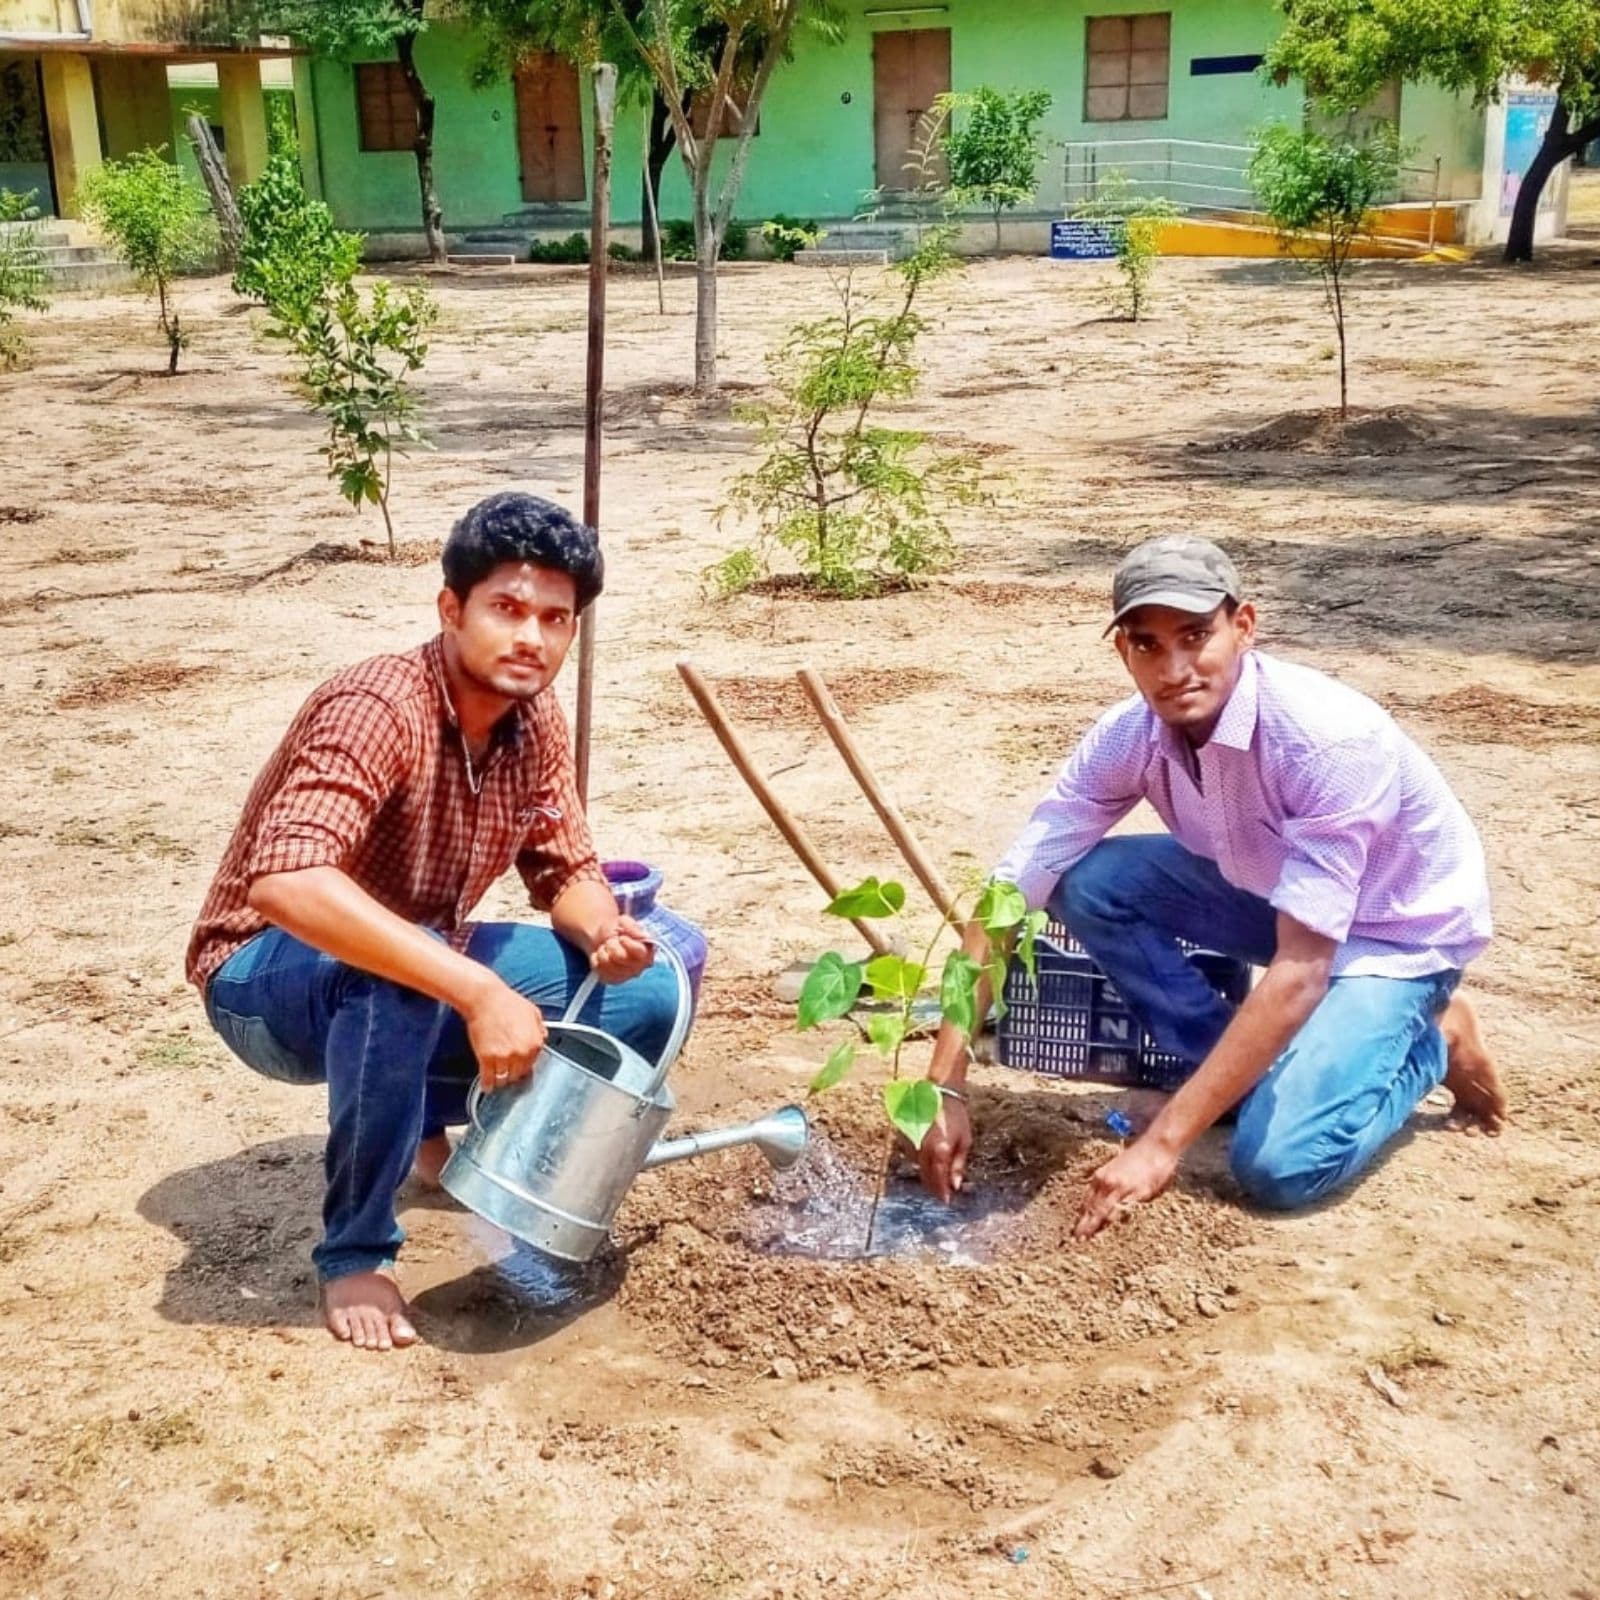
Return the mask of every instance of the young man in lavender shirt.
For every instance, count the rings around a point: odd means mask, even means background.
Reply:
[[[1454,1092],[1456,1124],[1495,1135],[1506,1121],[1506,1099],[1468,1003],[1454,992],[1464,967],[1486,947],[1491,927],[1484,857],[1474,826],[1435,765],[1375,702],[1315,671],[1255,650],[1255,613],[1225,552],[1201,538],[1167,535],[1135,548],[1117,569],[1113,589],[1115,644],[1139,691],[1100,718],[1081,742],[993,875],[1021,887],[1031,909],[1046,904],[1115,983],[1160,1047],[1192,1061],[1196,1069],[1129,1146],[1093,1174],[1076,1229],[1083,1238],[1169,1186],[1184,1151],[1213,1123],[1237,1106],[1230,1158],[1237,1181],[1257,1203],[1286,1210],[1313,1202],[1359,1175],[1439,1082]],[[944,1200],[962,1185],[973,1130],[963,1088],[969,1056],[962,1035],[947,1025],[937,1040],[928,1075],[942,1092],[942,1115],[919,1151],[923,1182]],[[1182,954],[1182,939],[1265,966],[1263,979],[1235,1011]],[[1169,833],[1104,837],[1141,800],[1149,801]],[[975,926],[964,943],[981,960],[986,936]]]

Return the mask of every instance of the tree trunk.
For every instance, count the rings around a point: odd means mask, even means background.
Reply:
[[[424,231],[430,260],[438,265],[447,261],[447,248],[442,225],[442,212],[435,185],[433,166],[433,148],[436,106],[434,98],[427,90],[415,64],[415,33],[401,33],[395,39],[399,63],[410,90],[417,117],[417,131],[413,146],[417,165]]]
[[[197,113],[190,113],[186,125],[204,184],[210,196],[219,231],[223,267],[230,271],[238,268],[243,237],[243,225],[225,163],[206,120]]]
[[[713,394],[717,388],[717,261],[720,243],[708,213],[702,220],[701,207],[697,205],[696,228],[696,253],[695,391],[701,395]]]
[[[663,173],[676,142],[675,135],[669,112],[658,88],[652,97],[649,120],[646,157],[641,177],[641,204],[643,259],[653,267],[659,265],[659,228],[650,226],[654,214],[659,224],[658,207]]]
[[[1541,144],[1521,182],[1515,202],[1504,253],[1506,262],[1524,262],[1533,260],[1537,209],[1548,180],[1564,160],[1574,155],[1592,140],[1600,136],[1600,118],[1595,118],[1574,131],[1569,129],[1569,117],[1564,96],[1559,95]]]

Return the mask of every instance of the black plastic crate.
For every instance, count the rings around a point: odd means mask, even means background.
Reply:
[[[1114,986],[1062,926],[1051,923],[1036,946],[1038,979],[1037,989],[1018,960],[1011,963],[1004,994],[1006,1009],[996,1026],[996,1057],[1002,1065],[1047,1075],[1131,1087],[1173,1089],[1191,1073],[1194,1065],[1155,1045]],[[1252,972],[1243,961],[1185,944],[1186,953],[1222,996],[1237,1006],[1249,992]]]

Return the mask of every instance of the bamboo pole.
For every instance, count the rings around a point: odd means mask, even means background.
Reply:
[[[676,667],[693,699],[738,772],[787,843],[830,899],[837,897],[842,887],[797,819],[785,807],[759,771],[752,756],[725,715],[717,696],[691,660],[681,659]],[[850,920],[875,953],[891,953],[891,946],[879,930],[863,918]]]
[[[653,247],[654,266],[658,297],[658,314],[665,316],[666,311],[664,291],[664,264],[655,187],[650,171],[650,162],[652,113],[650,104],[647,100],[644,117],[644,189],[648,215],[647,222]]]
[[[823,727],[907,864],[948,922],[956,917],[955,897],[899,809],[877,779],[820,674],[808,666],[796,673],[802,688],[822,722]]]
[[[598,535],[600,517],[601,447],[602,443],[608,249],[612,147],[617,73],[614,65],[602,61],[591,68],[594,108],[593,123],[594,137],[588,311],[583,520]],[[595,653],[595,603],[589,604],[580,620],[578,678],[574,745],[575,776],[580,799],[588,805]]]

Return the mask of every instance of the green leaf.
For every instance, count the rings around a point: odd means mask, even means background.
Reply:
[[[984,967],[961,950],[953,950],[946,957],[941,980],[940,1003],[943,1017],[971,1038],[976,1030],[976,986],[984,971]]]
[[[1008,971],[1008,963],[1003,953],[997,953],[991,956],[987,969],[992,992],[991,1013],[997,1021],[1005,1016],[1008,1010],[1004,995]]]
[[[924,1138],[937,1119],[941,1108],[941,1097],[933,1084],[926,1079],[891,1081],[884,1086],[884,1102],[890,1123],[908,1139],[914,1148],[920,1149]]]
[[[1048,923],[1048,912],[1041,908],[1029,912],[1023,920],[1018,946],[1019,957],[1031,983],[1037,986],[1037,968],[1036,941]]]
[[[886,1059],[892,1058],[905,1037],[907,1026],[905,1018],[900,1015],[877,1014],[869,1017],[866,1024],[868,1035],[871,1041]]]
[[[906,892],[904,886],[895,881],[880,882],[876,876],[869,876],[858,885],[843,891],[833,899],[825,909],[827,914],[846,919],[865,918],[884,918],[898,913],[904,905]]]
[[[984,887],[975,912],[976,917],[990,935],[1006,933],[1023,921],[1028,909],[1025,896],[1017,886],[997,880],[992,880]]]
[[[919,992],[926,976],[926,970],[922,965],[893,954],[883,954],[874,958],[865,965],[865,977],[875,997],[881,1000],[909,1003]]]
[[[832,1051],[824,1065],[814,1077],[808,1088],[808,1095],[817,1095],[833,1087],[843,1080],[855,1062],[856,1046],[852,1041],[846,1041]]]
[[[804,1031],[823,1022],[841,1017],[848,1013],[860,992],[863,979],[862,964],[846,962],[840,954],[831,951],[824,954],[812,967],[806,978],[798,1001],[797,1029]]]

